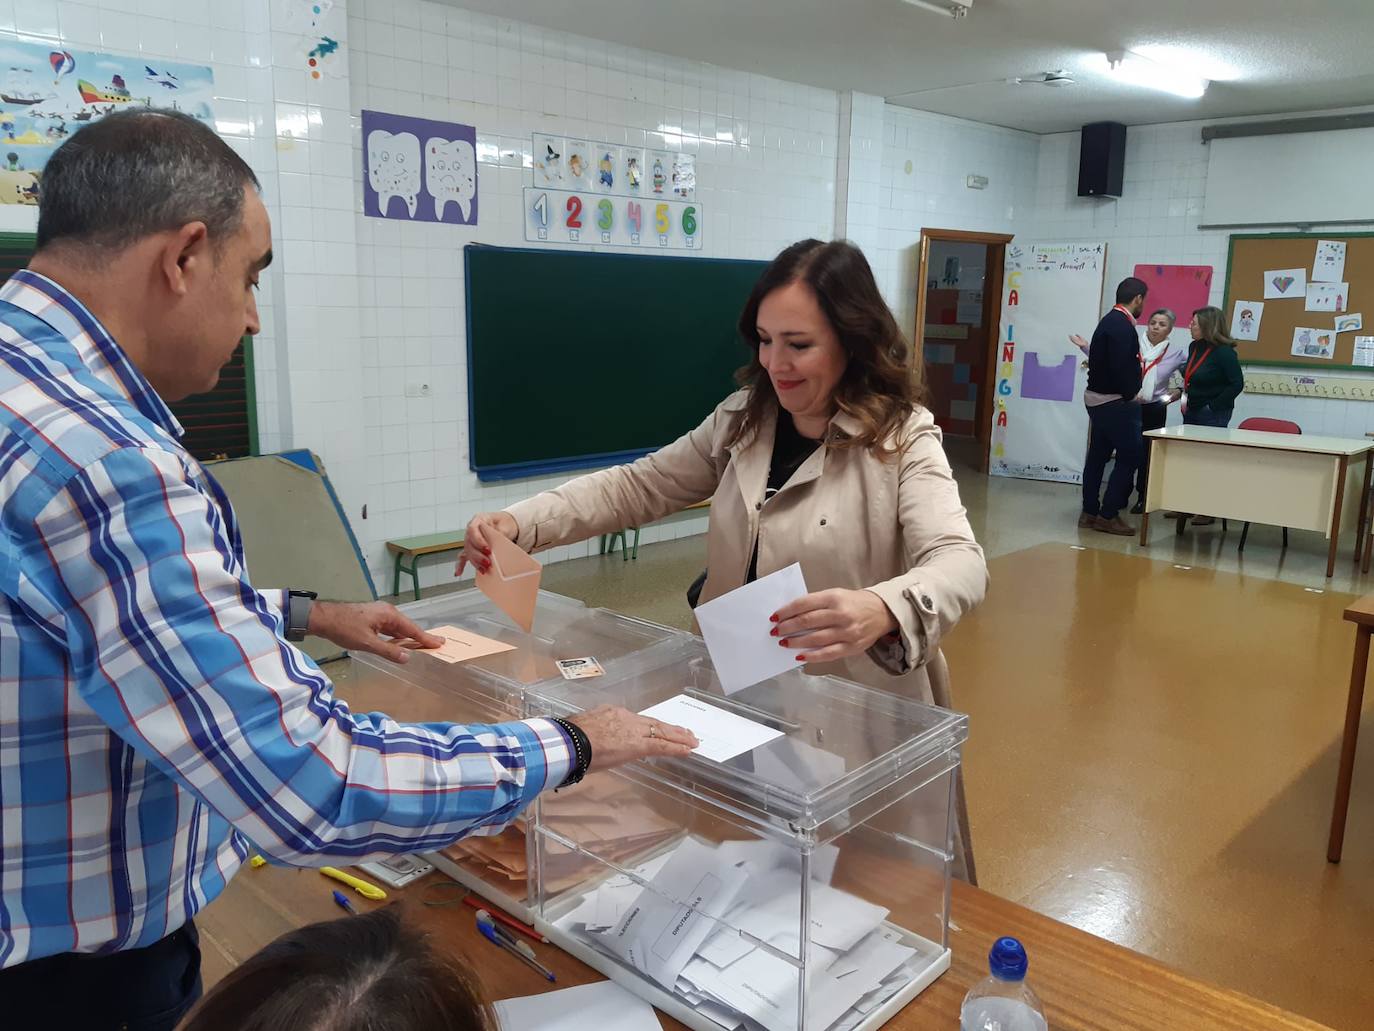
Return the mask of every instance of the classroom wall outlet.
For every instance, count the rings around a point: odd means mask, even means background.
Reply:
[[[405,396],[409,398],[426,398],[430,397],[432,392],[430,384],[426,383],[409,383],[405,385]]]

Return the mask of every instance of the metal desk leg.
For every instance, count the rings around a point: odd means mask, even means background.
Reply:
[[[1360,724],[1370,645],[1371,627],[1358,625],[1356,638],[1337,782],[1334,800],[1327,856],[1329,862],[1338,863],[1341,858],[1351,787],[1357,739]]]
[[[1348,457],[1343,455],[1338,458],[1336,490],[1333,510],[1326,576],[1329,580],[1333,576],[1338,545],[1346,476],[1348,468]]]
[[[1361,493],[1361,498],[1356,533],[1356,545],[1354,555],[1354,561],[1356,565],[1360,565],[1365,547],[1365,523],[1369,513],[1369,499],[1371,484],[1371,472],[1374,468],[1371,464],[1371,459],[1374,455],[1374,451],[1365,453],[1365,467]]]

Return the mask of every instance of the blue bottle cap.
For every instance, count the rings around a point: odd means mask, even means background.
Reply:
[[[1005,981],[1019,981],[1025,978],[1028,966],[1027,954],[1022,944],[1014,937],[1001,937],[995,942],[989,953],[989,969],[993,976]]]

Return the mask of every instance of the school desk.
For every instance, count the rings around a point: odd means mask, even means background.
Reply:
[[[1140,544],[1148,545],[1149,512],[1163,509],[1322,532],[1330,539],[1326,577],[1333,576],[1341,525],[1355,525],[1355,562],[1360,562],[1364,541],[1361,532],[1368,508],[1373,440],[1287,434],[1200,426],[1177,426],[1146,432],[1151,450],[1144,516],[1141,523]],[[1356,460],[1364,455],[1362,475]]]
[[[1356,625],[1356,636],[1338,772],[1329,837],[1327,859],[1333,863],[1340,863],[1349,804],[1357,740],[1361,720],[1364,690],[1367,674],[1371,634],[1374,630],[1374,595],[1366,595],[1345,610],[1344,619]]]
[[[963,995],[987,973],[986,954],[993,939],[1009,933],[1023,940],[1030,958],[1030,981],[1045,1003],[1052,1031],[1275,1031],[1319,1031],[1323,1026],[1258,1000],[1194,979],[1161,963],[976,888],[955,881],[952,902],[952,967],[885,1026],[893,1031],[957,1028]],[[338,885],[315,871],[271,867],[245,868],[198,918],[207,987],[276,936],[308,923],[342,917],[329,892]],[[430,934],[432,943],[476,968],[489,1000],[527,995],[602,979],[603,975],[552,945],[534,944],[539,960],[556,972],[558,983],[550,985],[522,963],[489,943],[477,933],[473,910],[460,902],[463,892],[430,887],[448,879],[437,872],[402,889],[391,889],[388,902],[372,903],[348,893],[359,913],[394,902],[404,907],[404,917]],[[664,1029],[683,1029],[675,1019],[659,1014]],[[425,906],[424,899],[448,900],[448,906]]]

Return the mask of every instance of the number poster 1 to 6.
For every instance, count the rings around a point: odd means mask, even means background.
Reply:
[[[524,189],[526,239],[530,241],[694,250],[702,248],[703,222],[701,205],[696,201],[695,155],[586,141],[535,133],[532,139],[533,186]]]

